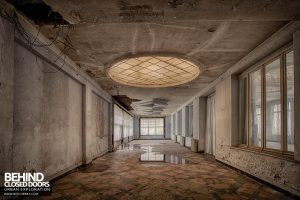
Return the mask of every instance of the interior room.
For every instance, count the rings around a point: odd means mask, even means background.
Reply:
[[[239,0],[88,0],[0,0],[0,167],[1,199],[152,199],[300,199],[300,122],[300,80],[300,0],[263,0],[259,1]]]

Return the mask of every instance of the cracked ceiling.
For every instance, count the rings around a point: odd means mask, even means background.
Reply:
[[[66,53],[73,60],[87,73],[98,82],[100,86],[112,95],[125,95],[131,98],[145,101],[155,99],[167,99],[168,103],[162,113],[164,115],[172,112],[219,76],[266,39],[290,21],[299,19],[300,1],[290,0],[263,0],[168,0],[113,0],[109,1],[99,0],[44,0],[45,3],[62,16],[65,21],[73,25],[67,30],[72,49]],[[122,85],[115,82],[107,76],[107,68],[118,59],[128,56],[136,56],[140,54],[161,55],[165,54],[183,57],[189,60],[193,60],[200,64],[203,71],[200,76],[190,82],[177,86],[165,88],[141,88]],[[40,24],[41,30],[49,39],[53,38],[57,28],[50,24]],[[59,43],[55,45],[62,48]]]

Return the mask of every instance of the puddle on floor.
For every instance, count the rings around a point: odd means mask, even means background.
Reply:
[[[143,152],[140,156],[139,160],[141,163],[154,164],[168,163],[175,164],[195,164],[195,163],[179,155],[178,155],[163,153],[156,151],[153,150],[154,147],[150,145],[146,145],[136,144],[131,145],[127,143],[128,144],[123,144],[118,147],[117,149],[120,150],[142,150]]]
[[[180,164],[194,164],[193,162],[182,157],[178,155],[169,154],[165,154],[160,152],[156,152],[152,150],[154,148],[150,146],[142,146],[143,151],[146,151],[140,155],[139,161],[142,162],[146,163],[153,162],[159,163],[159,162],[163,163]]]
[[[130,149],[131,145],[127,143],[126,144],[122,144],[117,147],[117,151],[118,150]]]
[[[124,149],[132,150],[141,149],[141,145],[139,144],[135,144],[131,145],[127,143],[125,144],[121,144],[123,145],[118,146],[117,150],[126,150]]]

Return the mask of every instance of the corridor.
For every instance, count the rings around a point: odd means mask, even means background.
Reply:
[[[110,200],[121,199],[136,200],[147,199],[151,200],[248,199],[300,199],[300,122],[300,86],[300,0],[84,0],[0,0],[0,200],[5,199]]]
[[[70,174],[54,182],[52,195],[44,199],[105,199],[109,200],[118,199],[147,199],[151,200],[160,199],[228,199],[232,200],[237,199],[291,199],[281,193],[218,162],[211,155],[194,153],[187,149],[169,140],[135,140],[113,152],[96,159],[88,166]]]

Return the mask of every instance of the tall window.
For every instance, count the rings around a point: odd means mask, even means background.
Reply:
[[[141,118],[140,123],[140,133],[142,136],[146,136],[150,135],[155,136],[160,136],[164,135],[164,118]]]
[[[118,106],[115,103],[114,105],[114,141],[117,141],[123,139],[121,138],[126,138],[132,136],[133,136],[133,117],[123,110]]]
[[[249,74],[250,84],[250,112],[250,124],[249,129],[250,127],[249,136],[249,141],[250,145],[255,146],[261,146],[261,135],[262,131],[261,126],[261,107],[262,99],[261,94],[262,96],[261,83],[261,69]]]
[[[272,150],[289,153],[294,151],[294,74],[293,51],[288,51],[281,54],[273,60],[253,70],[244,73],[240,76],[239,83],[239,131],[240,135],[239,140],[239,145],[268,150]]]
[[[122,139],[123,133],[123,113],[122,109],[115,104],[114,105],[114,141],[117,141]]]

